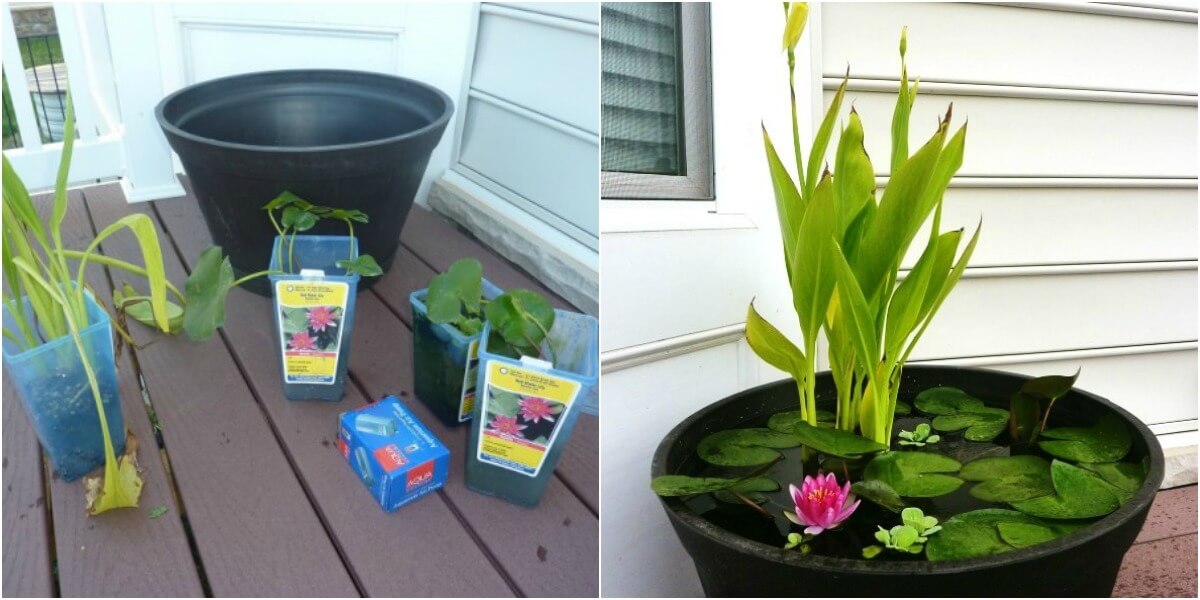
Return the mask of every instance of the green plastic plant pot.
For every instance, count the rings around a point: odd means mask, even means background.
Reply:
[[[467,336],[451,324],[430,322],[426,303],[428,288],[410,293],[413,321],[413,368],[416,396],[447,426],[456,426],[471,419],[474,403],[478,351],[481,335]],[[504,291],[483,278],[483,296],[489,300],[501,295]]]

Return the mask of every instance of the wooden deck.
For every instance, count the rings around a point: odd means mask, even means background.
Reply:
[[[61,481],[50,472],[14,391],[5,378],[3,400],[3,595],[10,596],[594,596],[598,595],[598,418],[582,415],[539,507],[527,509],[469,491],[464,484],[462,463],[467,427],[446,428],[413,395],[411,320],[408,295],[458,258],[472,256],[484,263],[486,277],[501,286],[540,289],[559,307],[569,306],[483,246],[425,210],[414,207],[402,236],[403,243],[392,269],[370,290],[360,294],[346,396],[340,403],[290,402],[283,397],[270,320],[270,300],[238,289],[230,294],[224,330],[204,343],[162,336],[141,351],[125,351],[119,362],[124,419],[143,445],[138,454],[145,482],[140,508],[85,517],[82,484]],[[394,393],[452,450],[450,476],[444,490],[389,514],[380,509],[335,447],[338,413]],[[127,205],[118,186],[110,184],[73,191],[63,243],[80,249],[102,228],[127,214],[143,212],[158,221],[169,279],[181,285],[199,252],[212,243],[193,197]],[[127,275],[94,267],[87,282],[105,299]],[[104,254],[140,263],[134,243],[123,234],[102,245]],[[155,447],[152,413],[161,429],[161,447]],[[156,337],[135,325],[135,336],[143,342]],[[154,519],[147,512],[162,505],[169,510]]]

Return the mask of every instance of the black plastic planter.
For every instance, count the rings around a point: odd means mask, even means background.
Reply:
[[[238,276],[254,272],[269,261],[275,232],[261,207],[286,189],[318,205],[362,210],[371,222],[354,227],[363,253],[372,255],[386,271],[398,247],[400,233],[432,152],[438,143],[455,107],[448,96],[435,88],[413,80],[369,72],[333,70],[290,70],[253,73],[211,80],[183,88],[160,101],[155,114],[171,146],[180,157],[215,243],[224,248]],[[308,233],[346,235],[345,224],[327,220]],[[258,294],[269,295],[269,285],[261,278],[246,285]],[[359,289],[366,289],[378,278],[368,278]]]
[[[1105,399],[1074,389],[1056,403],[1052,423],[1090,423],[1103,412],[1114,411],[1136,432],[1128,461],[1150,456],[1150,469],[1142,488],[1129,502],[1091,526],[1048,543],[983,558],[960,561],[932,562],[869,561],[805,555],[741,537],[717,526],[691,511],[678,497],[660,499],[682,543],[692,557],[707,596],[892,597],[897,595],[931,597],[1059,597],[1074,596],[1109,597],[1124,556],[1139,532],[1164,476],[1162,451],[1154,435],[1136,417]],[[786,381],[753,388],[721,400],[693,414],[664,437],[653,458],[652,476],[693,472],[698,441],[712,432],[738,427],[761,426],[770,414],[793,409],[797,396],[794,382]],[[918,391],[937,386],[957,387],[993,406],[1007,406],[1007,397],[1029,377],[989,370],[947,367],[910,366],[904,369],[900,399],[912,398]],[[828,372],[817,377],[818,403],[831,404],[835,391]]]

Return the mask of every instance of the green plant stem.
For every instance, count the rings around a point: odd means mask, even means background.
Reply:
[[[284,274],[284,271],[269,269],[268,270],[264,270],[247,275],[234,281],[230,286],[232,288],[236,287],[246,282],[256,278],[273,274]]]
[[[787,51],[789,78],[789,85],[791,110],[792,132],[798,179],[800,183],[798,187],[798,191],[803,198],[805,177],[798,125],[798,118],[796,104],[795,79],[795,64],[794,51],[790,49]]]
[[[88,261],[106,266],[120,269],[135,275],[146,277],[147,273],[145,269],[136,265],[120,260],[97,254],[85,255],[83,251],[69,250],[63,250],[62,253],[65,257],[78,260],[82,260],[86,257]],[[166,288],[177,298],[182,302],[186,302],[186,297],[179,291],[177,287],[168,280],[165,280]]]
[[[295,274],[294,263],[294,241],[297,234],[295,228],[292,228],[292,232],[289,238],[288,245],[288,268],[287,272],[291,274]]]
[[[354,255],[355,254],[354,250],[355,246],[354,235],[354,230],[352,222],[349,218],[344,219],[348,227],[349,235],[350,239],[349,244],[350,244],[348,258],[352,260],[355,258]]]

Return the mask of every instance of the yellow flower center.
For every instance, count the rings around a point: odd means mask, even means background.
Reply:
[[[822,503],[830,493],[829,489],[823,488],[819,488],[810,491],[808,495],[808,500],[813,502]]]

